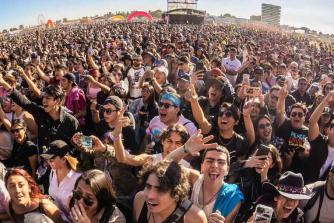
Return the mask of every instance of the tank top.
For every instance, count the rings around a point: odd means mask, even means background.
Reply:
[[[196,181],[193,186],[193,188],[191,196],[191,200],[194,204],[202,209],[205,213],[207,217],[212,213],[213,208],[216,201],[216,199],[213,199],[210,203],[206,204],[203,208],[203,204],[200,204],[199,197],[204,179],[204,175],[202,173],[199,178]]]
[[[39,205],[39,206],[33,210],[30,211],[23,214],[19,214],[15,213],[13,207],[12,208],[12,204],[11,200],[9,203],[9,208],[10,216],[12,220],[12,222],[17,223],[24,223],[25,215],[26,214],[34,212],[36,212],[40,213],[45,214],[43,209],[41,200],[40,198]]]
[[[148,211],[146,202],[145,201],[141,211],[140,215],[137,222],[140,223],[148,223],[149,221],[149,219],[147,217],[147,213]],[[175,223],[184,223],[184,217],[182,218],[177,222]],[[167,223],[169,222],[165,222],[165,221],[162,223]],[[172,214],[173,214],[175,210],[174,210]],[[167,218],[168,219],[170,216],[167,217]],[[177,205],[176,209],[178,207]]]

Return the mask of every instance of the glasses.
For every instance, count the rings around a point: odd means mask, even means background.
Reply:
[[[20,133],[18,132],[24,128],[18,128],[16,129],[11,129],[11,132],[14,133]]]
[[[78,201],[82,199],[83,199],[83,200],[85,204],[85,205],[90,206],[92,206],[94,202],[92,199],[88,198],[83,196],[82,193],[79,192],[75,190],[72,191],[73,194],[73,198]]]
[[[280,98],[274,95],[271,95],[271,99],[276,100],[277,100],[279,99]]]
[[[300,118],[304,117],[304,113],[302,112],[292,112],[291,115],[291,117],[295,117],[298,116]]]
[[[331,87],[327,87],[324,89],[329,90],[330,90],[330,91],[334,89]]]
[[[271,126],[271,124],[269,123],[265,123],[267,124],[259,124],[258,128],[261,129],[270,128]]]
[[[159,107],[162,108],[169,109],[171,107],[177,107],[177,106],[167,103],[159,102]]]
[[[227,118],[232,117],[232,112],[229,110],[225,111],[221,111],[219,114],[220,117],[223,117],[225,115]]]
[[[101,112],[105,113],[109,115],[110,115],[114,112],[117,112],[117,110],[114,110],[110,108],[106,108],[102,107],[101,110]]]

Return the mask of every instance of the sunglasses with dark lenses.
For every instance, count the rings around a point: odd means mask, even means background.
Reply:
[[[302,112],[292,112],[291,115],[291,117],[295,117],[298,116],[300,118],[304,117],[304,113]]]
[[[270,128],[271,126],[271,124],[269,123],[265,123],[267,124],[259,124],[258,128],[261,129]]]
[[[79,192],[75,190],[72,191],[73,195],[73,198],[78,201],[82,199],[83,199],[83,200],[85,204],[85,205],[90,206],[92,206],[94,202],[92,199],[85,197],[83,197],[82,193]]]
[[[114,110],[110,108],[106,108],[102,107],[100,109],[102,110],[100,111],[109,115],[113,114],[112,113],[117,111],[118,110]]]
[[[225,111],[221,111],[219,114],[219,116],[223,117],[225,115],[227,118],[232,117],[232,112],[229,110]]]
[[[11,132],[14,133],[20,133],[18,132],[24,128],[18,128],[16,129],[11,129]]]
[[[174,105],[172,105],[168,103],[159,102],[159,107],[162,108],[169,109],[171,107],[177,107]]]
[[[276,100],[280,99],[279,98],[279,97],[272,95],[271,94],[271,99]]]

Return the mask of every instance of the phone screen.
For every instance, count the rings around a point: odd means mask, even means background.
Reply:
[[[81,143],[83,147],[90,149],[92,148],[92,138],[88,136],[81,136]]]

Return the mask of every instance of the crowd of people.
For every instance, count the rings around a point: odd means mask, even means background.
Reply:
[[[120,223],[130,222],[147,223],[177,223],[286,222],[292,223],[311,222],[333,223],[334,217],[331,213],[334,202],[334,55],[330,44],[310,42],[306,37],[228,25],[168,25],[156,23],[103,23],[61,26],[53,29],[41,29],[0,37],[0,165],[0,221],[19,223],[27,222]],[[270,215],[261,219],[264,210]]]

